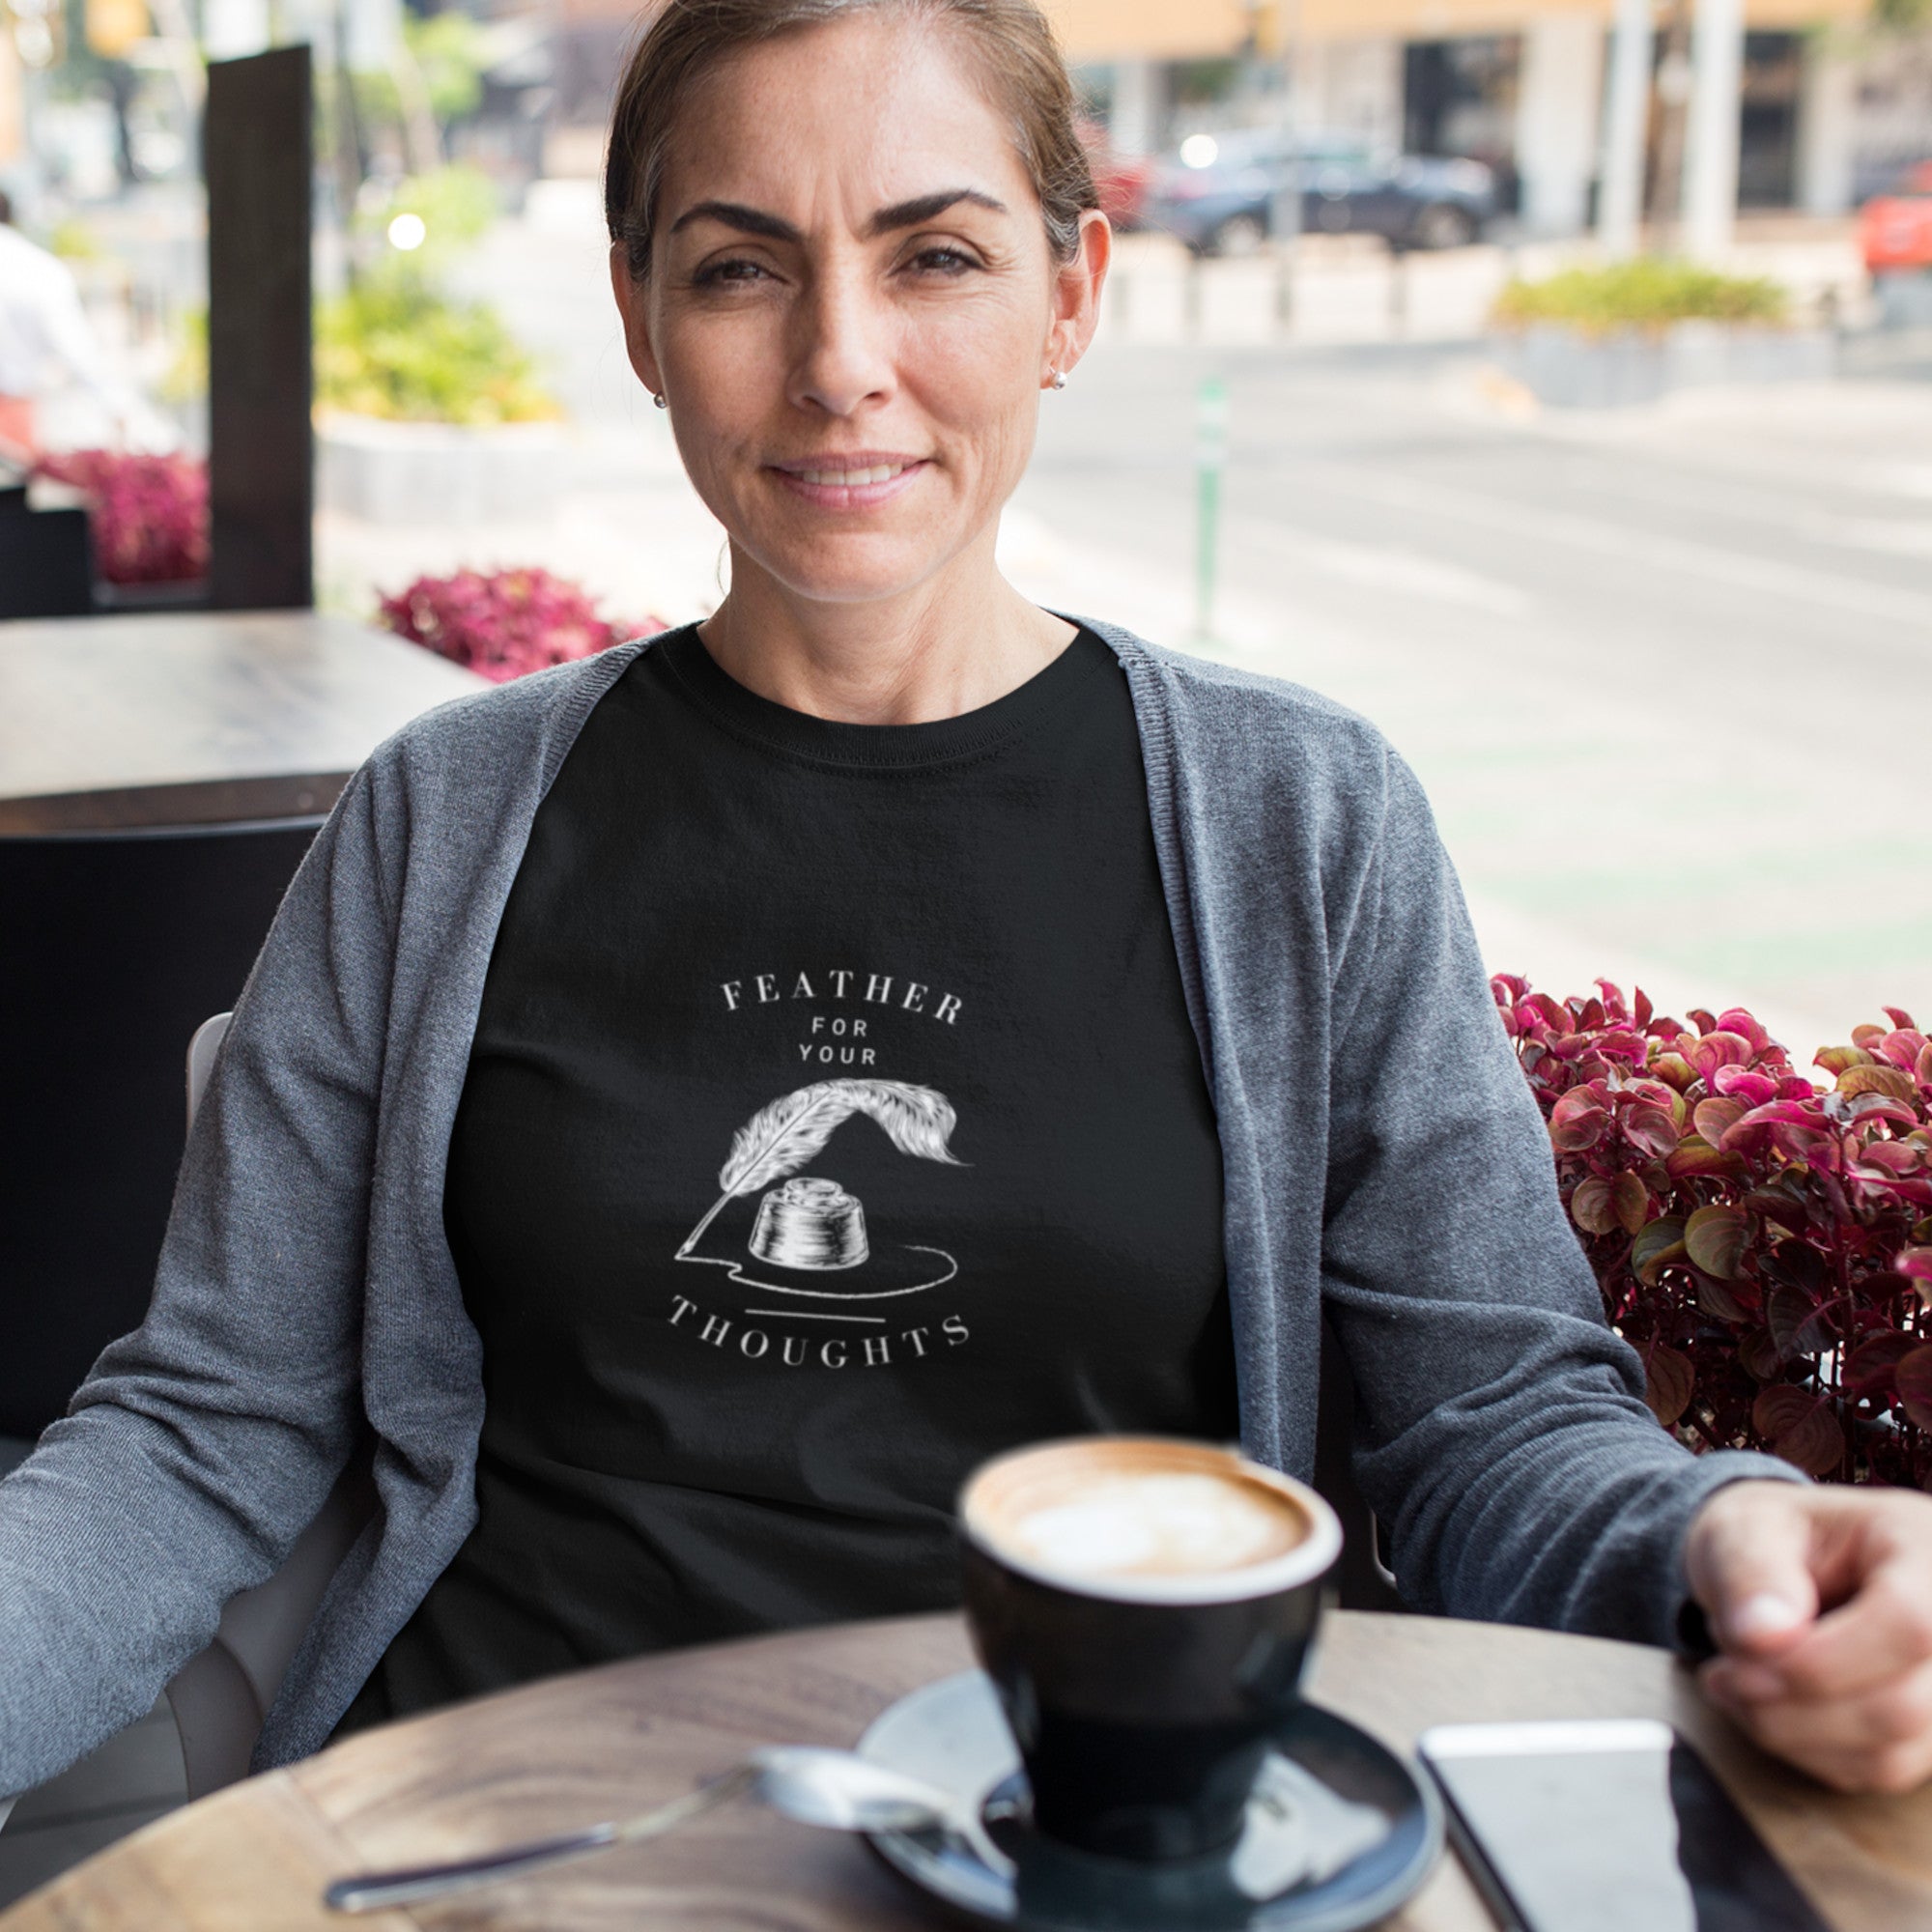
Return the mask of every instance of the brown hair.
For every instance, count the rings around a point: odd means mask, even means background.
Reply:
[[[665,0],[629,60],[613,111],[604,185],[607,221],[613,242],[622,242],[633,278],[646,277],[668,145],[679,108],[695,82],[726,56],[782,36],[867,13],[888,11],[951,27],[964,36],[989,90],[1011,123],[1015,147],[1041,205],[1049,245],[1057,261],[1069,261],[1079,248],[1079,215],[1098,204],[1088,157],[1076,132],[1071,84],[1053,33],[1033,0]]]

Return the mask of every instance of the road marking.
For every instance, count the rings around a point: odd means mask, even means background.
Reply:
[[[1229,534],[1238,568],[1251,566],[1258,551],[1378,591],[1398,593],[1510,618],[1524,618],[1534,613],[1537,600],[1518,585],[1404,549],[1355,543],[1251,515],[1230,520]]]
[[[1932,519],[1901,520],[1835,518],[1818,518],[1804,527],[1824,541],[1893,555],[1932,558]]]
[[[1838,611],[1932,630],[1932,598],[1818,570],[1675,537],[1638,531],[1604,521],[1461,492],[1451,493],[1404,479],[1323,464],[1320,474],[1333,488],[1393,507],[1467,523],[1516,537],[1565,545],[1611,556],[1626,564],[1647,563],[1758,594],[1802,599]]]

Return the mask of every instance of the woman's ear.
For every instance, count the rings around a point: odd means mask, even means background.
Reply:
[[[1104,213],[1091,209],[1081,214],[1078,248],[1072,258],[1056,270],[1052,297],[1052,320],[1048,344],[1050,368],[1065,373],[1080,361],[1091,344],[1099,323],[1101,296],[1111,261],[1112,230]]]
[[[632,276],[625,244],[613,242],[609,254],[612,290],[623,323],[627,353],[634,371],[653,395],[661,397],[665,393],[661,372],[649,339],[646,286]]]

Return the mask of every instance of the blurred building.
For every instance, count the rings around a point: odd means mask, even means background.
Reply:
[[[1610,32],[1617,0],[1043,0],[1115,150],[1125,156],[1164,152],[1187,134],[1280,119],[1285,43],[1302,52],[1297,118],[1310,133],[1352,136],[1374,149],[1470,156],[1492,166],[1531,230],[1560,236],[1588,224],[1600,173]],[[1881,48],[1863,31],[1873,0],[1739,0],[1744,17],[1738,199],[1741,207],[1841,214],[1913,160],[1932,154],[1932,35],[1919,50],[1894,40]],[[639,18],[638,0],[550,0],[557,120],[588,130],[601,125]],[[1697,0],[1656,0],[1657,59],[1662,98],[1670,95],[1670,19],[1677,9],[1687,33]],[[1650,116],[1652,149],[1669,119],[1661,98]]]
[[[1602,158],[1604,107],[1614,0],[1044,0],[1105,114],[1115,147],[1127,154],[1164,150],[1189,132],[1279,116],[1281,107],[1252,71],[1277,67],[1286,41],[1302,52],[1297,118],[1310,132],[1353,135],[1372,147],[1484,159],[1509,184],[1532,231],[1573,233],[1588,221]],[[1870,0],[1745,0],[1738,199],[1741,207],[1841,213],[1932,146],[1932,44],[1876,47],[1864,32]],[[1670,24],[1677,0],[1658,0],[1656,55],[1663,100],[1653,104],[1653,146],[1672,91]],[[1696,8],[1684,0],[1680,17],[1687,36]]]

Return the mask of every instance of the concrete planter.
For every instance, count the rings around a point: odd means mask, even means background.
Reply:
[[[562,424],[545,422],[474,428],[453,425],[390,421],[332,413],[316,425],[318,504],[362,521],[386,525],[483,521],[522,517],[547,508],[564,478],[568,438]]]
[[[1614,408],[1649,402],[1679,388],[1726,384],[1825,380],[1835,374],[1838,345],[1829,330],[1791,330],[1690,321],[1660,330],[1628,330],[1602,337],[1555,325],[1540,325],[1494,337],[1495,351],[1504,367],[1544,404],[1558,408]]]
[[[1881,326],[1888,328],[1914,328],[1932,327],[1932,269],[1884,273],[1876,277]]]

